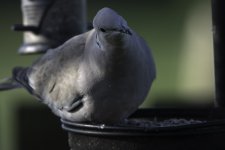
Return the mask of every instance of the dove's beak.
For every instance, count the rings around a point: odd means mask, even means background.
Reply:
[[[123,29],[121,30],[120,31],[120,32],[125,34],[132,35],[131,31],[128,29]]]

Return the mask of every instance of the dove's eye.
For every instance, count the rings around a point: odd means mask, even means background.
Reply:
[[[102,32],[106,32],[106,30],[102,28],[100,28],[101,33]]]

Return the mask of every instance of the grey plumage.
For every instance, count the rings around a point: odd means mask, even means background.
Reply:
[[[28,91],[50,107],[56,115],[69,120],[80,122],[88,121],[106,123],[114,123],[122,121],[135,111],[145,98],[155,77],[156,73],[154,62],[149,48],[144,40],[128,26],[126,21],[114,11],[109,8],[103,8],[98,12],[93,21],[94,29],[90,31],[72,38],[59,47],[55,49],[50,50],[33,64],[30,68],[18,68],[13,71],[13,76],[16,81],[25,87]]]

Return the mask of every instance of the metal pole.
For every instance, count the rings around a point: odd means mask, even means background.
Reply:
[[[44,52],[50,48],[54,48],[60,45],[73,36],[83,33],[87,30],[86,13],[86,0],[21,0],[21,5],[23,16],[23,24],[18,24],[13,26],[13,29],[17,31],[24,31],[24,41],[22,45],[17,51],[21,54],[25,54],[40,53]]]
[[[225,42],[225,1],[223,0],[212,0],[212,12],[213,26],[214,46],[214,56],[215,74],[215,78],[216,96],[216,106],[221,107],[225,107]]]

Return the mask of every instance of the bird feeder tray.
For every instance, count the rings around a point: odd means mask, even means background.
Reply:
[[[225,149],[224,139],[225,137],[225,109],[211,108],[209,109],[140,109],[127,120],[143,120],[153,122],[158,121],[158,125],[156,124],[152,126],[150,125],[125,124],[115,125],[96,124],[86,123],[78,123],[65,120],[62,119],[62,128],[69,132],[69,143],[72,150],[145,150],[162,150],[169,149],[196,150],[203,149],[207,150],[218,149],[216,150]],[[183,123],[176,124],[173,122],[178,120]]]

